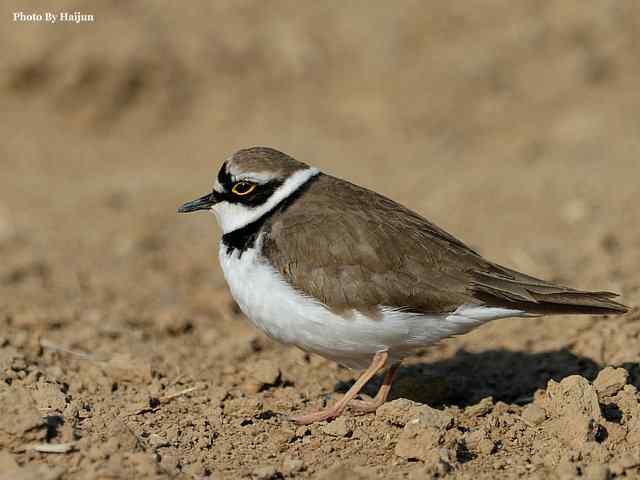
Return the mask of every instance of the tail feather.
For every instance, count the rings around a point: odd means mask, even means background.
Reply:
[[[534,314],[620,314],[628,311],[628,307],[611,299],[619,296],[615,293],[603,291],[592,292],[576,290],[571,288],[553,284],[492,263],[490,270],[473,272],[474,279],[472,283],[473,295],[487,305],[519,309]]]

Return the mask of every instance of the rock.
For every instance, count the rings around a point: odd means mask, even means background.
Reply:
[[[282,463],[282,473],[288,476],[303,470],[304,466],[304,462],[302,459],[290,456],[285,456],[285,457]]]
[[[424,415],[407,422],[398,439],[395,450],[396,455],[406,459],[413,459],[434,462],[442,467],[440,460],[450,466],[452,462],[441,460],[445,457],[449,458],[455,458],[455,452],[457,445],[457,439],[450,435],[447,435],[447,429],[452,422],[451,421],[443,422],[441,418]],[[433,455],[434,451],[440,451],[438,462]],[[448,452],[446,455],[442,452]]]
[[[488,432],[484,429],[479,429],[466,433],[464,437],[465,444],[468,449],[481,455],[489,455],[495,452],[495,442],[490,437]]]
[[[451,451],[444,449],[436,449],[428,452],[426,456],[422,460],[425,466],[411,473],[411,478],[419,479],[430,478],[438,478],[443,477],[453,469],[454,460],[453,460]]]
[[[618,445],[625,441],[625,438],[627,438],[627,428],[624,426],[614,422],[610,422],[605,420],[601,420],[600,423],[601,428],[603,428],[607,435],[603,435],[605,438],[605,444],[613,450]]]
[[[247,390],[254,393],[261,391],[278,384],[281,379],[281,372],[278,366],[274,362],[267,360],[260,360],[252,364],[248,373]]]
[[[496,445],[494,441],[488,438],[485,438],[480,441],[478,445],[477,450],[481,455],[489,455],[493,454],[496,450]]]
[[[610,470],[606,465],[595,463],[586,466],[583,470],[583,477],[587,480],[607,480],[610,475]]]
[[[270,465],[266,465],[262,466],[259,466],[253,469],[251,473],[252,478],[256,480],[269,480],[274,479],[279,477],[279,473],[275,467]]]
[[[465,409],[465,414],[471,417],[479,417],[484,415],[488,413],[493,409],[494,405],[492,396],[484,398],[478,403],[474,405],[470,406]]]
[[[544,429],[557,437],[564,443],[570,447],[579,448],[583,447],[585,443],[595,441],[600,427],[594,418],[584,414],[584,413],[568,413],[561,417],[553,419],[545,424]]]
[[[0,411],[2,411],[2,415],[0,415],[0,444],[6,445],[14,441],[43,439],[46,433],[45,423],[32,398],[28,391],[20,387],[12,387],[0,385]],[[6,436],[9,438],[2,438]]]
[[[386,403],[377,409],[376,416],[394,425],[404,426],[412,420],[419,419],[422,425],[429,425],[438,428],[450,428],[453,424],[453,416],[443,411],[432,408],[427,405],[422,404],[405,399],[398,399]]]
[[[600,400],[604,398],[616,395],[626,384],[629,378],[629,374],[627,370],[623,368],[606,367],[606,368],[600,371],[593,383],[593,386],[597,393]]]
[[[622,412],[625,415],[633,418],[640,417],[640,404],[638,400],[637,392],[634,386],[628,384],[612,398],[610,399]]]
[[[640,417],[633,417],[627,425],[628,432],[626,436],[626,441],[634,445],[640,444]]]
[[[563,379],[559,384],[551,379],[548,383],[546,393],[543,400],[544,408],[550,417],[558,417],[566,415],[571,415],[580,414],[597,420],[601,418],[601,413],[599,405],[598,397],[594,388],[585,378],[577,375],[573,375]]]
[[[151,433],[147,439],[147,441],[148,445],[154,449],[154,450],[157,449],[171,445],[170,444],[170,442],[163,438],[159,435],[155,433]]]
[[[396,445],[395,454],[400,457],[411,460],[423,460],[427,458],[432,450],[439,449],[444,442],[444,432],[433,427],[427,427],[421,426],[417,421],[406,425],[401,434]]]
[[[535,425],[539,425],[546,420],[546,415],[544,410],[538,406],[534,404],[528,404],[523,410],[521,415],[523,419],[531,424]]]
[[[323,425],[319,428],[326,434],[335,437],[346,437],[351,435],[353,431],[353,424],[352,420],[342,416],[339,417],[326,425]]]

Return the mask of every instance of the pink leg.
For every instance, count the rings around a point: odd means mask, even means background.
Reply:
[[[359,411],[368,412],[375,412],[382,404],[386,402],[388,396],[394,379],[402,362],[398,362],[391,365],[384,378],[383,382],[374,399],[370,401],[357,400],[353,400],[350,402],[350,406]]]
[[[295,417],[291,417],[293,421],[298,424],[304,425],[336,418],[342,413],[346,406],[360,391],[367,382],[378,372],[385,367],[388,357],[388,352],[377,352],[374,356],[370,365],[361,375],[355,383],[341,399],[328,409],[313,413]]]

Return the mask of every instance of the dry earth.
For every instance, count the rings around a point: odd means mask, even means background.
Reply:
[[[234,309],[215,259],[219,233],[209,216],[177,217],[175,206],[208,190],[220,161],[237,148],[257,144],[272,145],[332,173],[380,191],[417,210],[498,262],[579,288],[617,290],[629,306],[640,302],[640,58],[639,54],[640,3],[631,1],[364,2],[243,2],[75,2],[2,4],[0,75],[0,387],[0,479],[182,478],[325,479],[515,478],[604,479],[640,476],[640,313],[636,307],[622,317],[555,317],[498,321],[420,352],[403,367],[389,403],[372,416],[350,413],[331,423],[297,428],[286,415],[321,407],[347,389],[355,374],[322,359],[270,342]],[[56,25],[13,23],[12,12],[53,10],[92,12],[96,23]]]

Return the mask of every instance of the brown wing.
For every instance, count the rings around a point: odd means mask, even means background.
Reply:
[[[274,215],[270,220],[264,243],[264,254],[269,257],[278,271],[299,291],[317,298],[336,311],[354,309],[370,312],[374,306],[385,305],[421,313],[451,312],[461,305],[471,303],[520,309],[538,313],[564,312],[577,313],[625,311],[625,307],[609,299],[615,294],[604,292],[581,292],[548,283],[489,262],[457,239],[410,210],[372,191],[326,175],[320,175],[296,200],[286,207],[286,215]]]

